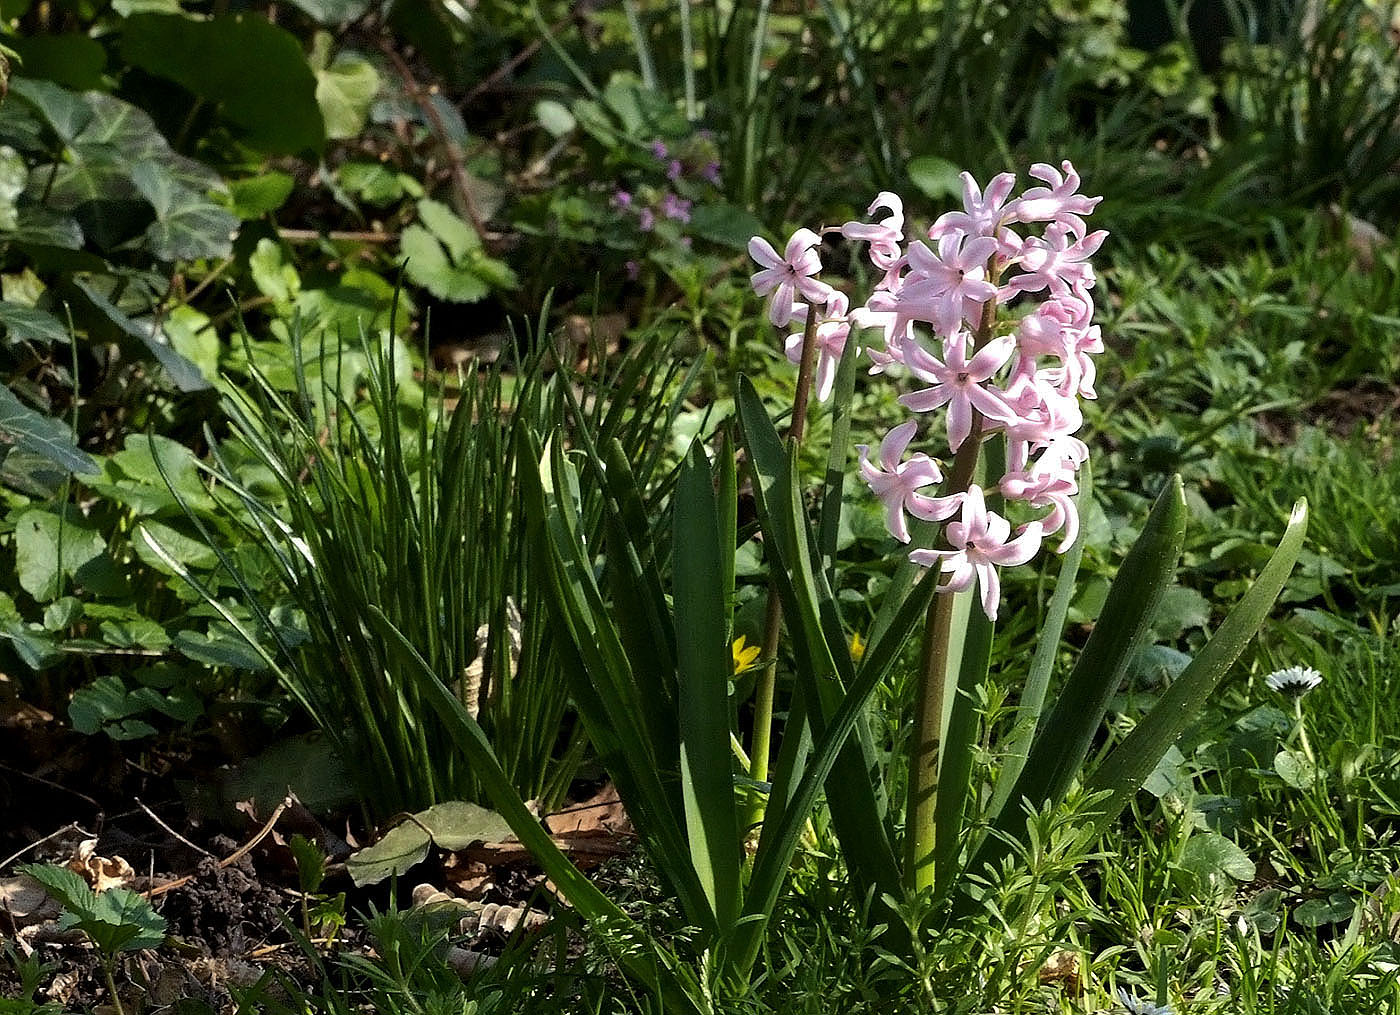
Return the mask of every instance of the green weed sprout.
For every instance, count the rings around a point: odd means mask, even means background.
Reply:
[[[120,953],[156,948],[165,942],[167,923],[142,895],[117,886],[97,893],[75,872],[55,865],[29,864],[20,867],[19,871],[37,880],[65,908],[59,925],[65,929],[76,929],[85,933],[98,950],[105,979],[117,1015],[124,1015],[115,981],[114,973]]]

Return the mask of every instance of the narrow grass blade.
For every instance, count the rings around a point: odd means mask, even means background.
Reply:
[[[1117,815],[1174,742],[1179,738],[1264,621],[1298,560],[1306,533],[1308,512],[1306,500],[1296,502],[1280,544],[1253,584],[1228,615],[1220,627],[1124,741],[1112,750],[1086,781],[1089,792],[1110,791],[1099,823],[1102,828]]]
[[[703,446],[696,442],[682,466],[674,502],[673,571],[677,637],[681,784],[691,857],[722,935],[732,928],[740,910],[740,852],[729,741],[727,613],[718,506]]]
[[[649,936],[575,867],[526,807],[503,770],[485,734],[458,699],[429,668],[419,653],[377,607],[371,607],[371,620],[390,650],[412,665],[405,667],[415,677],[418,690],[439,716],[454,743],[472,762],[494,807],[565,898],[587,920],[624,934],[630,942],[646,942]],[[684,1013],[698,1012],[685,990],[672,981],[664,962],[658,963],[646,948],[640,954],[630,948],[619,953],[620,963],[634,976],[651,988],[663,994]]]

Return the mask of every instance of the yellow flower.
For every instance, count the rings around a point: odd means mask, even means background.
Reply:
[[[862,659],[866,649],[866,644],[858,632],[853,632],[850,642],[850,654],[853,661],[858,662]]]
[[[736,675],[746,671],[755,661],[761,653],[761,646],[747,646],[745,636],[741,636],[732,642],[733,670]]]

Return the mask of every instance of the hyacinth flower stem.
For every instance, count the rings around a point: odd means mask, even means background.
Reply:
[[[778,645],[782,619],[782,611],[775,584],[770,581],[765,612],[761,657],[763,664],[759,674],[755,691],[755,715],[750,750],[750,777],[754,782],[767,783],[775,696]],[[816,307],[810,307],[803,338],[792,417],[788,433],[790,446],[800,446],[804,432],[817,352],[816,332],[819,314]],[[762,805],[757,804],[748,824],[753,824],[761,819]]]
[[[935,883],[935,822],[943,720],[945,710],[954,610],[953,594],[937,594],[927,612],[914,707],[913,728],[910,748],[905,833],[905,884],[911,895],[932,891]],[[973,481],[980,451],[983,416],[973,409],[970,433],[956,452],[945,495],[965,492]],[[994,337],[996,314],[995,301],[989,300],[984,306],[981,320],[975,333],[973,356]]]

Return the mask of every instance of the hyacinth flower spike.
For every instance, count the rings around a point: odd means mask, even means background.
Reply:
[[[1013,538],[1008,520],[986,509],[984,493],[979,486],[972,485],[963,497],[959,520],[948,523],[944,535],[951,549],[916,549],[909,554],[910,560],[922,566],[939,565],[948,578],[939,588],[939,592],[962,592],[977,584],[983,609],[988,619],[996,620],[1000,596],[1000,584],[996,566],[1017,566],[1030,560],[1039,550],[1042,538],[1040,523],[1032,522]]]

